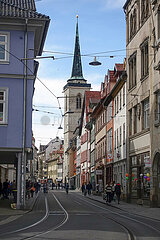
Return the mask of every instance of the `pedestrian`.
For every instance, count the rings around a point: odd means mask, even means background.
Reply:
[[[84,191],[83,192],[85,197],[87,194],[87,185],[88,184],[84,183]]]
[[[112,185],[111,187],[110,183],[108,183],[105,188],[106,194],[107,195],[106,198],[106,202],[110,202],[109,203],[111,202],[112,194]]]
[[[66,191],[67,195],[68,194],[69,188],[69,184],[67,182],[65,187]]]
[[[17,199],[16,183],[16,182],[17,181],[13,180],[12,185],[12,192],[14,200],[15,203]]]
[[[112,201],[113,199],[115,203],[116,198],[115,193],[115,187],[116,185],[114,180],[112,183]]]
[[[0,179],[0,196],[1,198],[2,190],[2,183]]]
[[[82,188],[81,186],[82,194],[84,194],[84,183],[82,183]]]
[[[88,194],[89,195],[91,195],[92,186],[93,185],[89,182],[87,186]]]
[[[47,193],[47,183],[45,181],[43,184],[43,192],[46,193]]]
[[[9,199],[8,194],[8,187],[9,185],[8,180],[7,178],[5,182],[3,182],[3,198]]]
[[[31,194],[31,196],[32,198],[35,191],[35,188],[33,184],[30,190]]]
[[[121,187],[120,183],[117,183],[115,187],[115,192],[117,197],[118,203],[119,205],[120,201],[121,191]]]

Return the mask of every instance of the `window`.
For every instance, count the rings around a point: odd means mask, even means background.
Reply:
[[[119,145],[119,143],[118,132],[118,128],[117,130],[117,149]]]
[[[125,144],[125,123],[123,123],[123,144]]]
[[[122,130],[120,125],[120,140],[119,138],[120,145],[121,147],[122,139]]]
[[[123,87],[123,105],[125,105],[125,84]]]
[[[117,94],[117,112],[118,114],[119,106],[119,96]]]
[[[149,128],[149,99],[146,99],[143,103],[143,124],[142,128],[144,129]]]
[[[8,106],[8,90],[6,89],[0,89],[0,124],[7,124]]]
[[[1,62],[5,62],[9,61],[9,53],[6,51],[9,51],[9,33],[6,33],[0,32],[0,64]]]
[[[141,0],[141,22],[143,23],[145,19],[145,1],[147,0]]]
[[[160,121],[160,91],[157,92],[155,98],[156,96],[155,109],[155,121],[159,123]]]
[[[133,53],[129,59],[129,89],[130,89],[135,86],[136,86],[137,79],[135,78],[137,78],[136,73],[136,51],[134,54]]]
[[[115,130],[114,142],[114,147],[116,150],[116,132]]]
[[[81,109],[81,95],[79,94],[76,99],[76,107],[77,109]]]
[[[107,122],[111,121],[112,117],[112,102],[108,105],[107,110]]]
[[[131,13],[130,20],[130,37],[131,39],[134,33],[133,28],[133,15]]]
[[[67,104],[67,95],[66,95],[65,108],[66,112],[68,107]]]
[[[129,135],[132,135],[132,109],[130,109],[129,112]]]
[[[135,106],[134,109],[134,134],[137,133],[137,129],[138,123],[137,125],[138,117],[137,110],[137,106]]]
[[[119,107],[121,111],[122,99],[122,92],[121,91],[122,91],[121,89],[119,94],[120,94],[120,104],[119,102],[120,107]]]
[[[137,16],[136,9],[134,9],[133,16],[133,33],[135,34],[137,30]]]
[[[116,97],[115,100],[115,108],[114,111],[116,116],[116,109],[117,111],[116,106],[117,108],[116,101]]]
[[[148,48],[148,41],[146,40],[145,42],[141,44],[140,49],[141,47],[141,76],[142,78],[146,76],[147,74],[148,76],[149,70],[149,63]]]
[[[112,158],[112,129],[110,129],[107,133],[107,150],[108,158]]]
[[[160,6],[159,4],[158,13],[158,25],[157,23],[158,29],[158,39],[160,39]]]

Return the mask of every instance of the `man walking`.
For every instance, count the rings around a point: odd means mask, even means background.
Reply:
[[[120,183],[117,183],[115,187],[115,192],[117,197],[118,203],[119,205],[120,201],[121,191],[121,187]]]
[[[106,202],[110,202],[109,203],[111,202],[112,192],[112,185],[111,187],[110,183],[108,183],[105,188],[106,193],[107,197]]]

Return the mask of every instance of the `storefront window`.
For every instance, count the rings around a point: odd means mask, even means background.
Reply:
[[[150,193],[151,177],[150,178],[151,170],[151,161],[149,152],[141,154],[131,157],[132,169],[131,176],[131,181],[132,197],[142,198],[148,198],[150,197]]]

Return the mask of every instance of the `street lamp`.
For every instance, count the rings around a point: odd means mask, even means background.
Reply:
[[[38,57],[26,58],[21,58],[21,61],[25,60],[29,60],[40,59],[52,58],[54,60],[55,59],[54,56],[47,56],[41,57],[43,56],[36,56]]]
[[[89,65],[96,66],[101,65],[101,62],[100,62],[96,60],[96,55],[94,58],[94,61],[90,62]]]

